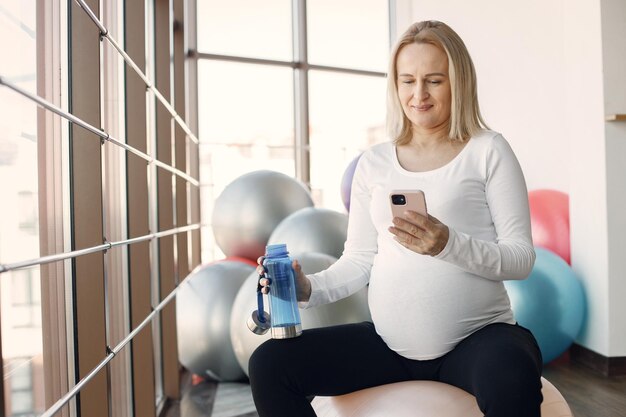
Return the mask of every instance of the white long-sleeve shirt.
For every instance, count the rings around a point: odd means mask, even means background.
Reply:
[[[503,280],[527,278],[536,259],[531,237],[527,190],[520,166],[510,146],[500,134],[485,130],[472,138],[454,159],[442,167],[426,172],[408,172],[398,162],[395,146],[390,142],[376,145],[365,152],[360,159],[353,179],[347,240],[342,257],[327,270],[308,276],[313,289],[309,301],[300,305],[306,308],[347,297],[369,283],[369,306],[376,330],[391,349],[410,359],[427,360],[442,356],[473,332],[491,323],[500,322],[515,323]],[[387,228],[393,224],[388,194],[397,189],[421,189],[425,194],[428,212],[449,227],[449,240],[441,253],[434,257],[415,253],[397,243]]]

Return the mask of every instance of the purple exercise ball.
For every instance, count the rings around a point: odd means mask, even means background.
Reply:
[[[341,183],[341,198],[345,208],[349,213],[350,209],[350,199],[352,183],[357,164],[362,154],[360,154],[350,162],[345,171],[342,178]]]

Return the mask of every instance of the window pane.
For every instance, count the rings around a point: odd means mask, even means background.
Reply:
[[[38,228],[37,219],[38,221],[36,194],[30,190],[23,190],[18,193],[18,206],[20,217],[18,224],[20,230],[34,234],[38,233]]]
[[[199,51],[209,53],[291,61],[293,55],[292,51],[291,0],[231,0],[227,1],[219,0],[202,0],[197,3],[197,42]]]
[[[23,305],[30,305],[32,302],[32,292],[31,287],[32,283],[30,275],[30,270],[16,270],[9,273],[11,277],[12,294],[11,303],[14,306]]]
[[[385,140],[384,122],[385,118],[385,96],[386,80],[380,77],[357,76],[331,72],[311,71],[309,77],[310,116],[311,132],[310,138],[311,152],[311,184],[316,205],[340,211],[345,211],[340,196],[340,185],[343,174],[350,161],[367,147]]]
[[[15,361],[10,371],[10,380],[11,390],[13,391],[30,389],[32,386],[32,372],[30,363],[26,359],[21,361]]]
[[[198,65],[200,161],[202,223],[204,228],[202,234],[203,262],[223,256],[214,243],[210,225],[213,203],[225,186],[241,175],[255,170],[268,169],[284,173],[291,176],[295,176],[293,109],[293,74],[290,68],[200,60]]]
[[[32,392],[28,391],[17,391],[11,393],[10,401],[11,403],[11,411],[13,415],[22,414],[30,414],[33,407],[33,403]]]
[[[309,62],[313,64],[353,68],[386,72],[389,49],[388,4],[387,0],[315,0],[307,2],[308,38],[308,54]]]
[[[12,316],[10,319],[13,329],[17,329],[27,327],[32,325],[33,321],[31,315],[32,309],[28,306],[21,305],[19,306],[14,306],[12,309]]]
[[[260,146],[293,146],[293,79],[292,70],[288,68],[214,61],[200,60],[198,64],[199,106],[199,133],[204,142],[227,144],[252,144]]]
[[[0,263],[10,263],[39,257],[38,206],[37,109],[34,103],[4,87],[0,87],[0,180],[0,193],[3,197],[3,202],[0,206]],[[28,270],[11,271],[0,275],[0,294],[2,354],[5,407],[1,414],[9,416],[17,414],[39,414],[43,411],[44,387],[42,365],[42,340],[40,295],[34,296],[33,285],[39,286],[40,273],[39,267]],[[4,54],[0,62],[0,76],[32,93],[36,93],[36,2],[32,0],[3,0],[0,10],[0,50]],[[33,375],[38,375],[34,382]]]
[[[32,270],[28,270],[28,275],[31,282],[31,303],[38,306],[41,302],[41,286],[39,277],[39,273],[33,275]]]

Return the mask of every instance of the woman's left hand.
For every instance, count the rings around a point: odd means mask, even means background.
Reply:
[[[393,226],[389,228],[390,232],[395,235],[394,239],[405,247],[417,253],[426,255],[435,256],[439,254],[447,244],[449,237],[449,231],[448,227],[432,216],[425,217],[417,212],[411,211],[407,211],[404,218],[395,217],[393,220]]]

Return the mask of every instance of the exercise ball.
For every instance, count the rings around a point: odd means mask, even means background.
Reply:
[[[537,259],[530,275],[526,280],[504,281],[510,299],[515,318],[519,324],[531,330],[537,340],[541,350],[544,363],[548,363],[562,354],[573,342],[582,328],[586,307],[585,295],[582,285],[570,267],[562,258],[546,249],[536,248]]]
[[[216,199],[212,217],[212,227],[216,242],[226,256],[238,256],[254,260],[263,254],[269,237],[276,227],[284,218],[300,209],[313,206],[313,202],[309,192],[298,180],[278,172],[263,170],[249,173],[241,176],[229,184]]]
[[[356,168],[359,160],[362,154],[360,154],[350,162],[343,174],[340,187],[341,197],[344,206],[349,213],[350,210],[350,200],[352,184],[353,179]]]
[[[569,264],[571,264],[570,251],[569,205],[569,196],[561,191],[542,189],[529,192],[529,201],[531,221],[531,225],[534,245],[543,248],[548,249],[561,257]]]
[[[342,255],[347,235],[348,215],[327,209],[308,207],[300,210],[290,215],[281,222],[270,236],[268,244],[286,243],[290,253],[306,253],[311,252],[324,253],[338,258]]]
[[[270,332],[263,335],[257,335],[251,332],[246,325],[246,321],[252,312],[257,310],[257,297],[256,290],[258,279],[258,274],[254,273],[247,278],[234,301],[230,324],[231,328],[230,332],[232,344],[237,360],[244,371],[248,375],[248,362],[251,355],[258,346],[271,337]],[[367,302],[367,287],[350,296],[337,302],[300,311],[303,329],[327,326],[339,324],[360,322],[371,319]],[[326,269],[337,260],[329,255],[319,253],[302,253],[289,256],[299,261],[305,274],[312,274]],[[264,295],[264,310],[269,312],[269,304],[268,297]]]
[[[229,260],[223,260],[196,268],[185,280],[177,293],[176,306],[176,313],[179,359],[182,365],[195,374],[211,378],[217,381],[235,381],[245,377],[238,363],[233,350],[230,335],[230,319],[233,302],[246,278],[254,271],[255,267],[247,263]]]
[[[479,408],[475,397],[462,389],[441,382],[433,381],[418,380],[393,383],[367,388],[342,395],[332,397],[316,396],[311,403],[318,417],[480,417],[484,416]],[[558,390],[546,378],[541,378],[543,399],[540,415],[544,417],[572,417],[573,415],[566,401]]]
[[[246,258],[237,256],[229,256],[224,259],[226,261],[231,261],[240,262],[251,266],[255,268],[257,267],[257,261]]]

